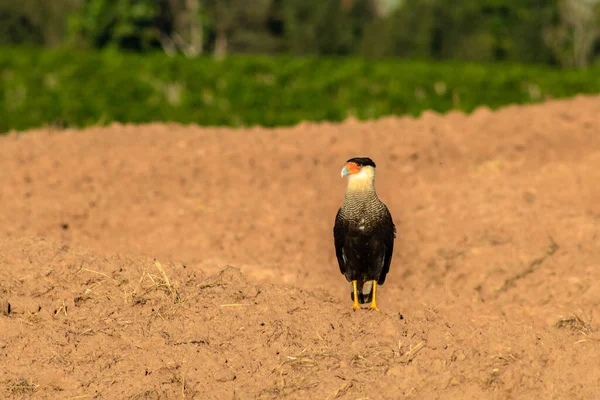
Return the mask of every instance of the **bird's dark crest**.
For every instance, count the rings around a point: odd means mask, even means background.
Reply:
[[[370,166],[374,168],[376,168],[376,166],[375,162],[371,159],[367,157],[356,157],[348,160],[347,159],[347,163],[349,162],[353,162],[360,166]]]

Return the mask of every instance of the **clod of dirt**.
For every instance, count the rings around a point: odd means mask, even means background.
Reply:
[[[568,318],[562,318],[556,322],[555,326],[559,329],[567,329],[575,332],[586,333],[590,333],[592,330],[589,324],[585,322],[578,316],[573,316]]]
[[[201,294],[212,294],[229,292],[233,295],[231,301],[235,302],[250,298],[253,299],[258,295],[260,290],[256,287],[248,284],[246,277],[241,273],[240,269],[230,266],[226,266],[217,276],[209,277],[198,284],[198,289]],[[231,288],[236,288],[232,293],[230,290]]]
[[[39,386],[32,382],[23,378],[18,379],[10,379],[5,382],[5,393],[10,397],[20,397],[32,395],[36,390]]]
[[[6,300],[0,299],[0,312],[3,315],[7,316],[11,314],[11,304]]]

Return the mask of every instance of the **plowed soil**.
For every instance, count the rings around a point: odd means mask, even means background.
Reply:
[[[311,124],[279,129],[221,129],[173,124],[116,125],[78,130],[43,129],[0,137],[0,397],[52,399],[405,399],[600,399],[600,97],[580,97],[530,106],[512,106],[493,112],[483,107],[470,115],[426,113],[419,118],[385,118],[377,121]],[[370,156],[377,164],[376,190],[395,218],[398,234],[390,274],[378,293],[379,311],[351,309],[350,288],[336,264],[332,233],[334,217],[343,199],[346,181],[339,176],[345,161],[353,156]]]

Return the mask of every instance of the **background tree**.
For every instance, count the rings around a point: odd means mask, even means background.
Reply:
[[[24,44],[55,47],[63,43],[67,28],[67,16],[78,9],[81,0],[67,0],[57,1],[35,0],[18,1],[10,0],[0,0],[0,44],[4,45],[11,44]]]
[[[191,58],[207,52],[220,57],[233,53],[349,55],[485,62],[505,61],[548,64],[583,68],[600,55],[600,0],[253,0],[27,0],[19,2],[0,0],[0,44],[27,44],[39,46],[57,46],[66,45],[99,49],[109,46],[128,51],[163,50],[169,54],[182,52]]]
[[[211,36],[210,44],[217,58],[223,57],[229,51],[244,53],[249,52],[269,52],[276,45],[267,28],[267,21],[272,5],[272,0],[256,0],[252,1],[242,0],[203,0],[203,4],[206,10],[210,23]]]
[[[360,47],[360,43],[366,27],[376,18],[376,10],[372,1],[366,0],[294,0],[282,2],[283,21],[285,29],[285,40],[287,49],[292,53],[301,54],[321,54],[344,55],[355,53]]]
[[[560,21],[558,25],[547,29],[545,33],[547,41],[560,63],[566,66],[580,68],[584,68],[589,64],[593,57],[593,52],[600,35],[599,16],[600,18],[600,0],[560,0],[558,7]]]
[[[69,21],[69,32],[74,43],[80,45],[98,48],[109,46],[135,50],[148,49],[157,45],[159,34],[156,23],[160,11],[159,4],[153,0],[86,0],[78,13],[71,15]]]
[[[205,8],[201,5],[201,0],[161,0],[161,10],[158,21],[158,25],[160,42],[163,48],[169,55],[181,51],[189,57],[196,57],[204,52],[207,27],[207,17]]]

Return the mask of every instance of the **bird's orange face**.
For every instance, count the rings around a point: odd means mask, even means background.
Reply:
[[[351,175],[356,174],[361,172],[362,167],[356,163],[354,162],[348,162],[344,167],[341,172],[341,176],[343,177],[347,175]]]

